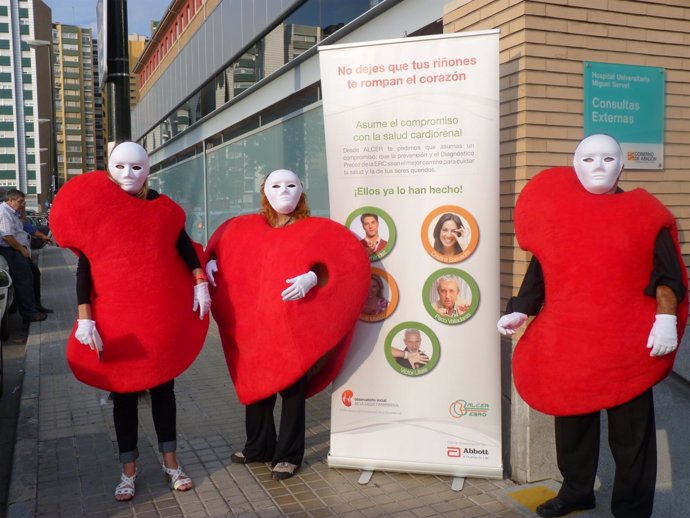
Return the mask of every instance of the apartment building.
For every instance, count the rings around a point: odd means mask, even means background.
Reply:
[[[130,73],[129,81],[130,95],[130,108],[133,110],[139,100],[139,85],[136,74],[134,72],[134,67],[144,50],[148,40],[145,36],[136,34],[130,34],[128,37],[128,50]]]
[[[58,188],[71,178],[84,172],[96,169],[96,107],[96,96],[94,82],[94,50],[96,46],[90,29],[59,23],[55,23],[53,29],[54,73],[56,122]]]
[[[50,10],[41,0],[0,0],[0,189],[18,188],[27,194],[27,207],[37,211],[50,196],[51,115],[49,67],[50,59]]]

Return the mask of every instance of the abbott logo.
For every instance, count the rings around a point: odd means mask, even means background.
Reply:
[[[344,406],[349,407],[352,405],[352,401],[353,393],[351,390],[346,390],[342,392],[341,397],[342,402]]]
[[[448,447],[447,448],[447,457],[456,458],[460,458],[462,455],[462,451],[460,447],[450,446]]]

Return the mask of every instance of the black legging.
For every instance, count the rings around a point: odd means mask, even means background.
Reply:
[[[139,455],[137,447],[138,437],[138,392],[130,393],[113,393],[113,415],[121,463],[135,462]],[[149,390],[151,401],[152,416],[159,444],[159,451],[163,453],[176,451],[176,408],[173,379]]]

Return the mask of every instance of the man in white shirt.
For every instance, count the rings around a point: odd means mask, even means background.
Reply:
[[[0,204],[0,253],[7,260],[14,285],[19,311],[25,322],[40,321],[47,319],[46,308],[42,308],[36,299],[34,287],[34,274],[28,246],[24,244],[29,242],[27,234],[24,230],[21,215],[25,205],[25,194],[17,189],[10,189],[6,194],[6,201]]]

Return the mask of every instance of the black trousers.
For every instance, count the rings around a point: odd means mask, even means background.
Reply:
[[[41,275],[40,270],[32,258],[30,261],[30,267],[32,272],[33,278],[34,298],[37,309],[42,306],[41,301]]]
[[[19,313],[22,317],[27,318],[38,312],[36,296],[36,288],[34,284],[34,275],[37,268],[30,258],[25,257],[18,251],[13,248],[1,246],[0,253],[7,261],[14,286],[17,299]],[[39,284],[40,282],[40,271],[39,273]],[[40,283],[38,289],[40,293]]]
[[[610,447],[616,464],[611,506],[612,513],[617,518],[648,518],[652,513],[655,489],[657,464],[656,433],[652,388],[633,400],[613,408],[607,409]],[[598,463],[600,442],[600,411],[589,414],[555,418],[555,431],[558,466],[563,476],[563,483],[558,495],[563,501],[574,503],[594,502],[594,485]]]
[[[266,462],[270,461],[274,467],[279,462],[287,462],[297,465],[301,465],[304,455],[306,408],[307,374],[292,385],[280,392],[282,399],[282,407],[279,432],[277,437],[273,413],[278,394],[246,406],[246,429],[247,439],[243,452],[246,457]]]
[[[138,404],[139,392],[131,393],[113,393],[113,416],[118,444],[120,463],[126,463],[133,462],[138,458],[139,454],[137,447],[138,437]],[[152,415],[159,445],[159,451],[163,453],[176,451],[176,408],[173,379],[149,390],[151,401]]]

